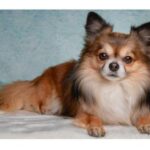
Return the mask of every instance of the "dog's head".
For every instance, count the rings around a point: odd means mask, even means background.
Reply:
[[[149,59],[150,45],[150,23],[147,23],[137,27],[131,27],[131,30],[129,34],[125,34],[121,33],[113,32],[113,27],[108,23],[100,16],[94,12],[90,12],[87,17],[87,21],[85,26],[86,32],[85,43],[85,47],[82,52],[80,62],[85,65],[83,66],[89,67],[96,71],[105,79],[113,81],[120,80],[121,80],[128,77],[128,76],[135,75],[135,76],[142,72],[144,73],[148,71],[149,63],[150,57]]]

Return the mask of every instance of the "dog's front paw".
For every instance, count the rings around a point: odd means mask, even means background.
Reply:
[[[137,127],[137,128],[140,133],[146,134],[150,134],[150,124],[144,124]]]
[[[95,137],[101,137],[105,136],[105,130],[101,127],[89,127],[87,130],[89,135]]]

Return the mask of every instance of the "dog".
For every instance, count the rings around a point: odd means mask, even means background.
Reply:
[[[101,16],[94,12],[88,12],[85,28],[86,34],[84,47],[78,60],[73,60],[51,67],[44,71],[44,73],[31,81],[18,81],[4,86],[0,91],[0,110],[11,112],[11,111],[24,110],[36,112],[42,114],[66,116],[74,117],[74,124],[82,128],[85,128],[90,136],[100,137],[105,135],[105,131],[103,126],[108,124],[115,125],[119,124],[124,125],[131,125],[136,127],[141,133],[150,134],[150,22],[141,25],[136,27],[132,26],[129,34],[113,32],[113,26],[105,21]]]

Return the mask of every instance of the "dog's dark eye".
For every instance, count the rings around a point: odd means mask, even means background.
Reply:
[[[104,60],[108,59],[108,57],[107,53],[103,53],[105,52],[99,54],[99,58],[102,60]]]
[[[127,64],[133,63],[132,62],[133,60],[131,56],[127,56],[123,58],[123,61]]]

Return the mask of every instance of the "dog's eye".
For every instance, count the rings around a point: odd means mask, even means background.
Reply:
[[[123,58],[123,61],[127,64],[133,63],[132,62],[133,60],[131,56],[127,56]]]
[[[108,59],[108,57],[107,53],[103,53],[105,52],[99,54],[99,58],[102,60],[104,60]]]

